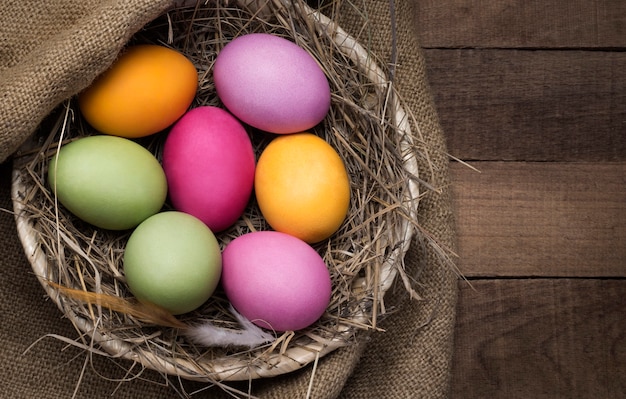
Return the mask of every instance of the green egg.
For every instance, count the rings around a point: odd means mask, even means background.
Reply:
[[[110,230],[124,230],[133,228],[147,218],[160,211],[167,197],[167,181],[160,163],[148,150],[131,140],[114,136],[97,135],[81,138],[64,145],[49,163],[48,183],[62,205],[79,218],[97,227]]]
[[[158,305],[175,315],[189,312],[197,308],[209,299],[218,285],[222,269],[222,259],[219,245],[213,233],[202,221],[191,215],[176,211],[160,212],[145,220],[133,231],[126,245],[124,256],[124,271],[129,289],[138,300]]]

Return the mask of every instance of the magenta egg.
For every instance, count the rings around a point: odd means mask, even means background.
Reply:
[[[228,110],[245,123],[262,130],[280,134],[293,133],[308,130],[322,121],[328,112],[331,99],[329,83],[323,71],[313,57],[301,47],[287,39],[266,33],[255,33],[236,37],[221,50],[216,59],[213,70],[215,87],[219,97]]]
[[[202,106],[189,111],[173,126],[164,143],[162,162],[168,185],[169,198],[174,208],[194,216],[201,220],[214,232],[222,231],[232,225],[243,213],[252,193],[255,167],[255,158],[251,141],[244,127],[235,117],[221,108],[210,106]]]
[[[322,315],[329,304],[331,293],[331,282],[329,272],[321,256],[309,245],[303,241],[288,234],[272,231],[260,231],[245,234],[236,238],[227,245],[222,254],[222,272],[221,281],[225,294],[236,310],[256,325],[276,331],[289,331],[303,329],[316,322]]]

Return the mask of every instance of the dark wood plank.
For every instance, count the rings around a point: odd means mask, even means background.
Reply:
[[[472,164],[482,172],[477,173],[459,164],[451,164],[452,185],[456,216],[460,258],[458,263],[462,273],[467,276],[573,276],[580,277],[611,276],[626,276],[626,162],[605,164],[587,163],[476,162]]]
[[[626,52],[570,51],[471,50],[425,50],[429,80],[444,131],[448,139],[449,150],[454,156],[467,160],[587,161],[626,161],[626,73]]]
[[[431,48],[463,48],[468,47],[523,48],[621,48],[626,47],[626,2],[619,0],[531,0],[523,1],[513,0],[491,1],[439,0],[421,0],[416,2],[416,21],[422,45]]]
[[[458,307],[452,382],[450,398],[533,399],[581,398],[610,399],[626,397],[626,319],[624,315],[624,298],[626,294],[626,280],[595,280],[547,279],[517,280],[472,280],[473,288],[461,281]]]

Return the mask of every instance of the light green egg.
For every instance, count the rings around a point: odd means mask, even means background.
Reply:
[[[173,314],[182,314],[196,309],[209,299],[218,285],[222,269],[222,259],[219,245],[212,231],[201,221],[195,217],[185,213],[176,211],[160,212],[142,222],[132,233],[126,245],[124,256],[124,271],[129,289],[138,300],[158,305]]]
[[[62,205],[79,218],[97,227],[112,230],[125,230],[135,227],[144,220],[161,210],[167,195],[167,181],[160,163],[147,149],[131,140],[114,136],[99,135],[81,138],[64,145],[49,163],[48,183]]]

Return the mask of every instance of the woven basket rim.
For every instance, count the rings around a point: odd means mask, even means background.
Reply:
[[[14,167],[12,181],[12,197],[18,234],[34,273],[49,296],[72,323],[81,331],[85,332],[106,352],[113,356],[133,361],[156,371],[190,380],[213,381],[238,381],[277,376],[297,370],[348,344],[353,333],[347,326],[344,331],[339,330],[336,338],[322,343],[314,341],[304,347],[300,346],[288,347],[284,352],[273,354],[257,363],[248,359],[244,361],[230,358],[212,359],[209,371],[196,363],[178,358],[165,359],[145,350],[139,350],[98,330],[90,320],[78,316],[62,302],[59,292],[48,283],[48,261],[39,243],[37,230],[24,214],[25,205],[22,194],[26,188],[23,173]],[[290,0],[276,0],[284,6],[297,7],[311,19],[317,31],[328,35],[347,57],[362,69],[379,90],[388,90],[390,108],[388,111],[401,137],[401,150],[404,155],[403,166],[411,176],[419,176],[417,156],[412,137],[410,119],[394,91],[388,89],[391,84],[384,72],[376,63],[370,53],[336,23],[319,11],[314,10],[303,2]],[[416,220],[419,197],[418,182],[410,179],[405,200],[411,220],[402,219],[402,223],[394,227],[402,239],[385,260],[380,271],[380,285],[379,292],[382,296],[392,285],[398,274],[398,263],[402,262],[416,231],[412,220]],[[367,315],[355,314],[353,320],[365,319]],[[249,5],[251,1],[239,0],[241,4]]]

